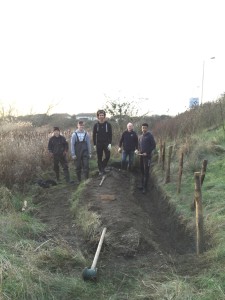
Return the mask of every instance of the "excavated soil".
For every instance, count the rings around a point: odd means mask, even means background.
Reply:
[[[99,275],[110,276],[119,272],[127,274],[130,269],[139,270],[143,270],[156,278],[156,277],[163,281],[167,274],[172,272],[181,275],[190,276],[198,273],[203,266],[207,267],[205,263],[197,258],[195,254],[195,244],[193,233],[188,231],[185,225],[180,217],[176,215],[175,211],[168,203],[167,199],[162,194],[155,184],[153,179],[150,179],[148,191],[144,195],[138,188],[140,174],[120,170],[110,166],[102,186],[100,186],[101,177],[97,175],[89,179],[80,198],[80,205],[87,205],[90,211],[96,212],[100,219],[101,223],[101,231],[105,226],[107,230],[98,262]],[[79,228],[76,224],[70,210],[71,203],[70,201],[72,193],[76,190],[77,186],[76,181],[74,185],[58,185],[45,190],[44,196],[40,199],[36,199],[39,205],[38,216],[42,221],[48,225],[48,231],[45,238],[61,240],[73,249],[81,248],[91,265],[98,244],[98,240],[90,242],[83,237]]]

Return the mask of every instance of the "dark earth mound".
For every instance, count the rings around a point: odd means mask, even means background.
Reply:
[[[107,229],[105,238],[100,255],[98,266],[100,273],[109,276],[116,272],[121,272],[125,274],[127,269],[145,269],[150,275],[160,277],[169,272],[188,275],[198,273],[201,262],[196,258],[195,251],[195,246],[193,234],[189,232],[176,214],[174,209],[168,203],[166,197],[162,195],[155,184],[153,179],[150,180],[149,187],[147,193],[143,194],[138,190],[139,178],[139,173],[131,173],[111,167],[107,174],[103,183],[100,187],[101,178],[98,175],[94,176],[87,181],[85,188],[80,198],[80,203],[88,206],[89,210],[96,212],[99,216],[101,224],[101,228],[106,227]],[[78,226],[76,225],[70,210],[70,201],[72,193],[76,190],[77,185],[68,185],[62,184],[45,189],[44,197],[34,200],[39,203],[38,216],[42,221],[48,225],[48,231],[45,235],[49,238],[60,239],[73,249],[78,248],[82,249],[91,265],[98,244],[98,240],[90,242],[84,239]]]

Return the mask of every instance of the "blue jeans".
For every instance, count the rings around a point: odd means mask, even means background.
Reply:
[[[129,151],[127,151],[123,150],[122,153],[121,168],[125,170],[128,168],[130,170],[132,170],[133,166],[134,156],[134,152],[133,150]],[[127,156],[128,158],[128,164],[127,161]]]

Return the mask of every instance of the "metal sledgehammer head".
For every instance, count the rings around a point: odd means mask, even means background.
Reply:
[[[97,280],[97,268],[93,269],[85,267],[82,272],[82,276],[84,280],[93,280],[93,281]]]
[[[83,270],[82,275],[83,279],[86,280],[96,280],[97,278],[97,270],[96,266],[101,249],[105,234],[106,230],[106,228],[104,228],[101,235],[98,245],[93,262],[91,268],[87,268],[87,267]]]

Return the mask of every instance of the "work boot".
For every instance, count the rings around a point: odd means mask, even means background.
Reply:
[[[141,183],[138,187],[139,190],[143,190],[144,184],[144,178],[142,177]]]
[[[59,181],[60,179],[59,172],[55,172],[56,176],[56,181]]]
[[[58,173],[56,173],[56,180],[57,184],[61,184],[61,182],[60,177]]]
[[[89,177],[89,174],[90,173],[86,172],[84,174],[84,178],[86,181]]]
[[[146,176],[145,178],[144,176],[143,185],[145,188],[146,189],[147,189],[148,183],[148,176]]]
[[[80,182],[81,180],[81,172],[77,172],[77,178]]]
[[[70,181],[70,175],[68,170],[64,170],[64,174],[65,180],[68,184]]]
[[[121,168],[122,170],[126,170],[126,162],[122,161],[121,164]]]
[[[81,182],[81,173],[79,172],[77,172],[77,183],[80,184]]]
[[[134,166],[132,162],[131,164],[128,165],[128,170],[131,172],[135,171],[134,170]]]

